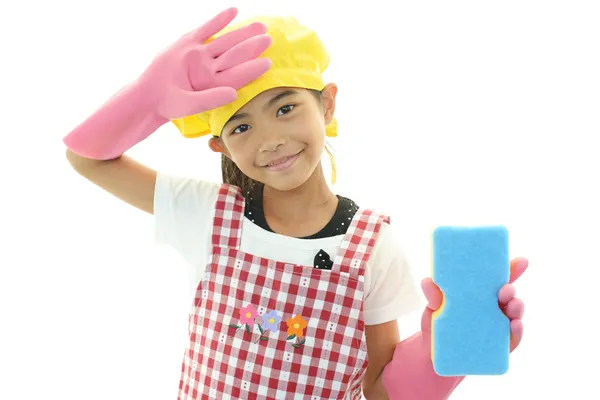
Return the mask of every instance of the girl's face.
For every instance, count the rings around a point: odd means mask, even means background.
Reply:
[[[324,148],[325,127],[333,118],[337,88],[335,84],[328,84],[322,92],[322,101],[307,89],[288,87],[274,88],[261,93],[241,108],[225,125],[221,133],[221,140],[213,138],[209,142],[212,150],[223,153],[233,161],[243,173],[254,180],[281,191],[294,189],[306,182],[320,162]]]

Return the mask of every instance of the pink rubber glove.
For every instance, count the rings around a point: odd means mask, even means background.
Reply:
[[[387,364],[382,374],[382,382],[390,400],[447,400],[457,386],[461,383],[464,377],[441,377],[435,373],[431,359],[431,321],[433,312],[441,306],[443,296],[438,286],[429,278],[425,278],[422,282],[422,288],[428,303],[421,320],[421,331],[401,342],[397,345],[392,362]],[[511,353],[519,345],[523,336],[523,325],[521,319],[524,313],[524,306],[523,301],[515,297],[516,291],[513,282],[521,276],[528,266],[528,260],[524,258],[511,260],[511,269],[509,283],[503,286],[498,294],[499,306],[510,320],[511,333],[510,348]]]
[[[197,29],[187,34],[156,56],[141,76],[111,97],[103,106],[66,136],[63,140],[67,147],[82,157],[105,160],[117,158],[127,150],[146,138],[170,120],[206,111],[233,102],[237,96],[236,90],[263,75],[272,66],[269,58],[257,58],[271,45],[271,38],[265,34],[266,26],[258,22],[235,30],[205,44],[207,40],[227,26],[237,15],[237,8],[233,7],[223,11]]]

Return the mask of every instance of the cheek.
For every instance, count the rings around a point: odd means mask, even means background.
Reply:
[[[299,142],[304,143],[308,146],[318,148],[324,146],[324,140],[325,132],[324,127],[320,125],[314,121],[307,121],[300,124],[295,124],[293,128],[289,132],[290,137],[294,140]]]
[[[235,140],[235,141],[227,143],[227,147],[232,160],[242,170],[252,165],[252,159],[249,151],[245,150],[248,146],[243,140]]]
[[[250,152],[239,152],[235,154],[232,154],[232,158],[233,160],[238,166],[242,171],[246,171],[251,168],[255,167],[253,157],[248,153]]]

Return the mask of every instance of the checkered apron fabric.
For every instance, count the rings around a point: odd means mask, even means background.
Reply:
[[[365,264],[383,223],[389,223],[389,218],[361,208],[351,222],[331,270],[324,270],[262,258],[240,251],[241,231],[245,202],[240,190],[236,186],[222,185],[217,199],[212,238],[212,255],[196,293],[189,317],[189,343],[185,349],[177,400],[209,399],[362,399],[361,383],[368,365],[362,308]]]

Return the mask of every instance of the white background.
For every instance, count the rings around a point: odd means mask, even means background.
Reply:
[[[2,150],[0,318],[0,399],[175,399],[187,325],[187,268],[175,252],[154,246],[152,217],[121,202],[79,176],[66,161],[62,137],[147,66],[154,54],[231,4],[240,7],[240,18],[261,14],[292,15],[318,32],[332,53],[332,63],[324,78],[339,84],[337,117],[341,136],[334,140],[340,169],[338,191],[364,205],[390,212],[419,281],[430,269],[430,230],[438,224],[505,224],[510,230],[511,257],[527,256],[531,267],[516,284],[526,306],[524,341],[511,358],[510,372],[500,377],[468,377],[451,399],[600,398],[596,377],[599,350],[596,314],[599,263],[597,252],[600,196],[598,192],[600,112],[600,12],[595,1],[409,2],[368,1],[352,6],[347,2],[254,1],[234,3],[174,0],[164,1],[39,1],[5,2],[0,6]],[[219,180],[219,157],[209,152],[205,139],[184,140],[172,125],[166,125],[126,154],[156,169]],[[401,322],[402,336],[414,333],[420,315]]]

